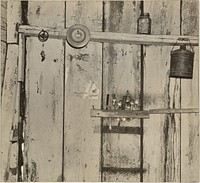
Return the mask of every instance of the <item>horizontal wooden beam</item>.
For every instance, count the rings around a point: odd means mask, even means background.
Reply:
[[[123,173],[128,174],[126,173],[135,174],[139,173],[144,172],[142,173],[146,172],[146,169],[143,169],[143,170],[140,168],[129,168],[115,167],[102,167],[102,171],[105,172],[114,173],[114,174],[118,173],[122,173],[123,175]]]
[[[102,133],[111,133],[126,134],[141,134],[142,132],[141,128],[140,127],[136,127],[120,126],[111,126],[111,130],[109,127],[110,126],[103,126],[102,129]]]
[[[141,118],[148,119],[150,114],[164,114],[181,113],[198,113],[199,111],[199,109],[197,108],[189,108],[187,109],[153,109],[141,111],[123,110],[108,110],[92,109],[91,112],[91,117],[96,117],[113,118]]]
[[[95,109],[91,110],[91,116],[93,117],[97,117],[114,118],[142,118],[147,119],[149,118],[149,114],[148,111],[135,111],[119,110],[102,110]]]
[[[97,42],[115,43],[124,44],[155,45],[172,46],[176,43],[178,45],[184,44],[189,45],[189,42],[185,39],[189,39],[191,44],[194,46],[198,46],[198,37],[196,36],[189,36],[169,35],[152,35],[134,34],[126,33],[106,32],[96,32],[92,31],[90,32],[91,36],[90,41]],[[24,25],[20,25],[18,28],[18,32],[21,33],[25,34],[27,36],[32,36],[37,37],[40,31],[44,30],[48,32],[49,34],[49,38],[56,39],[61,39],[66,40],[67,30],[68,29],[49,28],[45,27],[41,27]],[[177,39],[181,39],[178,41],[177,43]]]

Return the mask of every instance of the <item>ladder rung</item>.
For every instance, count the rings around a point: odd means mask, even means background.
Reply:
[[[130,127],[118,126],[120,127],[116,126],[112,126],[110,130],[109,127],[110,126],[103,126],[102,131],[102,133],[112,133],[127,134],[139,134],[139,136],[142,132],[141,128],[139,127]]]
[[[142,172],[144,173],[146,170],[145,169],[141,170],[143,169],[137,167],[135,168],[127,168],[113,167],[102,167],[102,171],[104,172],[119,173],[117,172],[129,173],[136,174]]]

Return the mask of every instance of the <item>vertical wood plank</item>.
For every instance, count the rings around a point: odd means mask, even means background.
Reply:
[[[64,129],[65,134],[64,141],[64,171],[65,181],[100,181],[100,132],[95,133],[95,126],[100,124],[100,119],[90,117],[90,111],[93,105],[96,108],[100,108],[101,104],[102,61],[102,43],[94,43],[90,42],[87,46],[81,49],[73,49],[67,43],[66,50],[65,85],[65,125]],[[90,31],[102,31],[102,2],[94,1],[82,2],[84,1],[75,1],[73,2],[66,2],[66,26],[69,27],[75,24],[81,24],[86,26]]]
[[[1,2],[1,41],[2,41],[6,42],[7,38],[7,2],[3,1],[5,2]]]
[[[17,126],[18,121],[17,120],[17,112],[15,107],[17,99],[17,70],[18,50],[18,46],[16,45],[9,45],[8,48],[8,52],[6,60],[6,63],[4,83],[2,93],[2,97],[1,110],[2,108],[1,118],[0,133],[1,131],[0,140],[1,153],[0,164],[0,171],[1,171],[0,175],[0,180],[3,181],[17,181],[16,177],[17,159],[17,143],[13,144],[10,141],[12,137],[12,125],[13,127]]]
[[[144,121],[144,167],[149,170],[144,175],[144,181],[180,181],[180,115],[169,114],[171,115],[151,115],[151,118]],[[180,108],[180,79],[169,78],[170,56],[171,47],[151,46],[146,48],[144,55],[145,59],[144,70],[145,70],[144,83],[144,109],[157,108]],[[152,21],[152,34],[161,34],[167,35],[171,34],[175,35],[179,35],[180,29],[180,1],[164,0],[159,1],[144,1],[144,11],[150,13]]]
[[[7,47],[7,43],[6,43],[2,41],[1,42],[1,89],[2,89],[4,80],[5,71],[6,61]],[[1,91],[2,94],[2,90]]]
[[[103,67],[103,101],[104,109],[106,109],[106,95],[109,94],[110,96],[110,103],[109,107],[111,108],[111,97],[114,92],[118,100],[122,99],[122,96],[125,95],[128,89],[130,93],[135,100],[139,100],[140,86],[140,46],[120,44],[109,44],[105,43],[103,48],[104,52]],[[140,168],[140,135],[113,134],[109,133],[107,134],[103,134],[103,167],[128,168]],[[105,16],[104,25],[105,31],[116,32],[132,33],[136,33],[137,19],[139,15],[139,11],[140,1],[127,2],[127,1],[111,1],[105,3]],[[120,171],[116,173],[104,171],[102,175],[102,181],[140,181],[140,173],[131,173]],[[120,126],[129,126],[136,127],[140,126],[139,120],[133,120],[129,122],[121,122]],[[113,126],[118,126],[117,120],[111,119],[110,120],[104,119],[104,125],[108,126],[111,121]]]
[[[9,0],[7,3],[7,42],[10,43],[17,43],[18,35],[17,30],[16,32],[16,27],[21,21],[21,1],[11,1]]]
[[[1,90],[3,86],[3,83],[5,71],[6,58],[7,46],[6,42],[7,40],[7,3],[6,1],[2,1],[1,4]],[[2,94],[2,89],[1,92]]]
[[[25,140],[24,174],[24,181],[62,181],[62,144],[63,122],[63,82],[64,74],[63,76],[64,66],[64,48],[62,40],[49,39],[43,43],[38,40],[38,38],[33,38],[29,37],[26,43],[27,48],[26,65],[26,79],[25,83],[26,91],[26,117]],[[37,2],[32,1],[28,3],[28,23],[32,25],[51,27],[64,27],[64,2]]]
[[[181,124],[181,181],[186,182],[199,181],[199,114],[182,114],[181,119],[182,123]],[[188,107],[198,107],[199,103],[198,104],[199,98],[199,59],[199,47],[195,47],[194,51],[195,51],[194,65],[193,74],[193,79],[191,80],[181,79],[181,108]],[[197,0],[182,0],[182,35],[199,35],[198,26],[198,18],[199,12],[198,8],[199,6]]]

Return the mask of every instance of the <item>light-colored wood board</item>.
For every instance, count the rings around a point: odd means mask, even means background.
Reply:
[[[180,117],[182,122],[181,127],[181,181],[186,182],[199,181],[199,115],[195,114],[185,114]],[[188,107],[199,107],[199,47],[194,49],[195,53],[193,71],[193,79],[191,80],[181,79],[181,106],[183,107],[187,106]],[[198,14],[199,1],[195,0],[184,0],[182,3],[182,35],[199,35],[198,17],[199,13]]]
[[[169,114],[167,115],[151,115],[150,119],[144,121],[144,168],[148,169],[148,171],[144,173],[143,181],[149,181],[153,182],[158,181],[160,182],[165,181],[180,181],[180,114]],[[153,46],[151,47],[145,47],[144,54],[145,59],[144,68],[144,109],[159,108],[180,108],[180,83],[179,79],[169,78],[170,56],[171,47],[163,47]],[[152,34],[158,34],[167,35],[174,34],[179,35],[180,29],[180,1],[162,0],[160,1],[144,1],[144,11],[150,14],[152,21],[151,29]]]
[[[137,44],[142,45],[140,44],[147,45],[157,45],[172,46],[176,43],[178,45],[185,44],[187,45],[192,44],[193,46],[197,46],[198,44],[198,37],[196,36],[189,36],[169,35],[151,35],[135,34],[131,33],[115,32],[108,32],[90,31],[90,41],[95,42],[115,43],[126,44]],[[64,29],[58,28],[57,29],[49,27],[45,27],[24,25],[20,25],[18,29],[19,32],[24,34],[28,36],[38,36],[38,34],[42,29],[48,32],[50,38],[58,39],[62,39],[66,40],[67,38],[66,36],[68,28]],[[189,39],[191,43],[189,43],[187,39]]]
[[[93,105],[97,108],[100,108],[101,104],[102,60],[102,43],[94,43],[90,42],[87,46],[81,49],[73,49],[67,43],[66,50],[65,84],[65,124],[64,131],[65,135],[64,140],[64,173],[65,181],[100,181],[100,133],[95,133],[95,126],[100,124],[100,119],[90,117],[90,111]],[[85,2],[80,1],[78,2],[66,2],[66,26],[69,27],[75,24],[82,24],[88,27],[92,31],[101,31],[102,23],[102,2],[91,2],[93,1]]]
[[[21,1],[8,1],[7,4],[7,42],[10,43],[17,43],[18,34],[16,30],[16,26],[21,22]]]
[[[135,100],[139,100],[140,84],[140,46],[120,44],[111,44],[105,43],[103,50],[104,50],[103,57],[103,100],[104,110],[106,107],[106,95],[109,94],[110,96],[109,105],[108,109],[112,108],[112,94],[116,94],[117,101],[121,100],[123,95],[125,95],[128,89],[130,93]],[[103,155],[103,167],[108,165],[112,167],[113,166],[117,168],[123,167],[130,168],[140,168],[140,135],[110,134],[103,134],[103,151],[102,149]],[[139,11],[140,1],[134,1],[132,2],[105,2],[105,16],[104,23],[105,31],[110,32],[136,33],[136,22],[139,15]],[[140,181],[140,173],[130,174],[122,172],[118,172],[116,175],[110,172],[104,172],[102,179],[104,181]],[[138,118],[129,122],[121,122],[120,126],[125,126],[138,127],[140,124]],[[112,125],[118,125],[117,120],[111,119],[104,119],[103,124],[107,126]]]
[[[0,134],[1,140],[0,139],[1,154],[0,163],[1,167],[0,180],[3,181],[17,181],[16,176],[17,154],[17,147],[16,143],[12,144],[10,141],[12,137],[12,126],[17,127],[17,122],[18,124],[17,118],[18,110],[17,112],[15,106],[16,108],[17,94],[17,70],[18,50],[18,46],[16,45],[8,45],[8,52],[6,60],[6,64],[4,82],[2,93],[1,114],[1,123],[0,127],[1,136]]]
[[[56,181],[62,173],[62,139],[63,107],[63,46],[61,41],[49,40],[47,44],[40,43],[37,38],[28,38],[27,43],[27,55],[26,78],[27,107],[26,122],[26,137],[25,148],[26,157],[25,157],[28,168],[29,174],[27,175],[27,180],[32,181]],[[42,63],[40,53],[43,49],[46,55],[45,59]]]
[[[183,113],[199,113],[199,109],[197,108],[178,109],[172,108],[174,109],[159,109],[141,110],[143,111],[137,110],[107,110],[93,109],[90,111],[90,115],[93,117],[114,118],[120,118],[118,117],[125,118],[149,118],[149,114],[166,114]]]
[[[27,49],[25,81],[26,93],[26,120],[24,132],[25,133],[24,172],[24,181],[62,181],[62,144],[63,122],[63,107],[64,67],[64,47],[62,41],[50,39],[44,43],[40,42],[37,38],[30,38],[27,39],[26,45]],[[40,26],[52,26],[52,24],[60,26],[63,25],[64,15],[64,2],[40,2],[32,1],[28,3],[28,23]]]

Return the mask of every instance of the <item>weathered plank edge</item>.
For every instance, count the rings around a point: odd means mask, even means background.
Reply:
[[[169,35],[147,35],[122,33],[110,32],[90,32],[91,36],[90,41],[98,42],[117,43],[125,44],[154,45],[160,45],[173,46],[176,44],[177,46],[183,44],[189,45],[190,44],[194,46],[198,46],[198,37],[196,36],[189,36]],[[44,30],[48,32],[49,34],[49,38],[58,39],[62,39],[66,40],[67,30],[69,29],[58,29],[43,27],[20,25],[17,32],[25,34],[27,36],[35,36],[37,37],[40,31]],[[190,42],[186,40],[189,38]],[[177,40],[181,38],[183,40]]]

